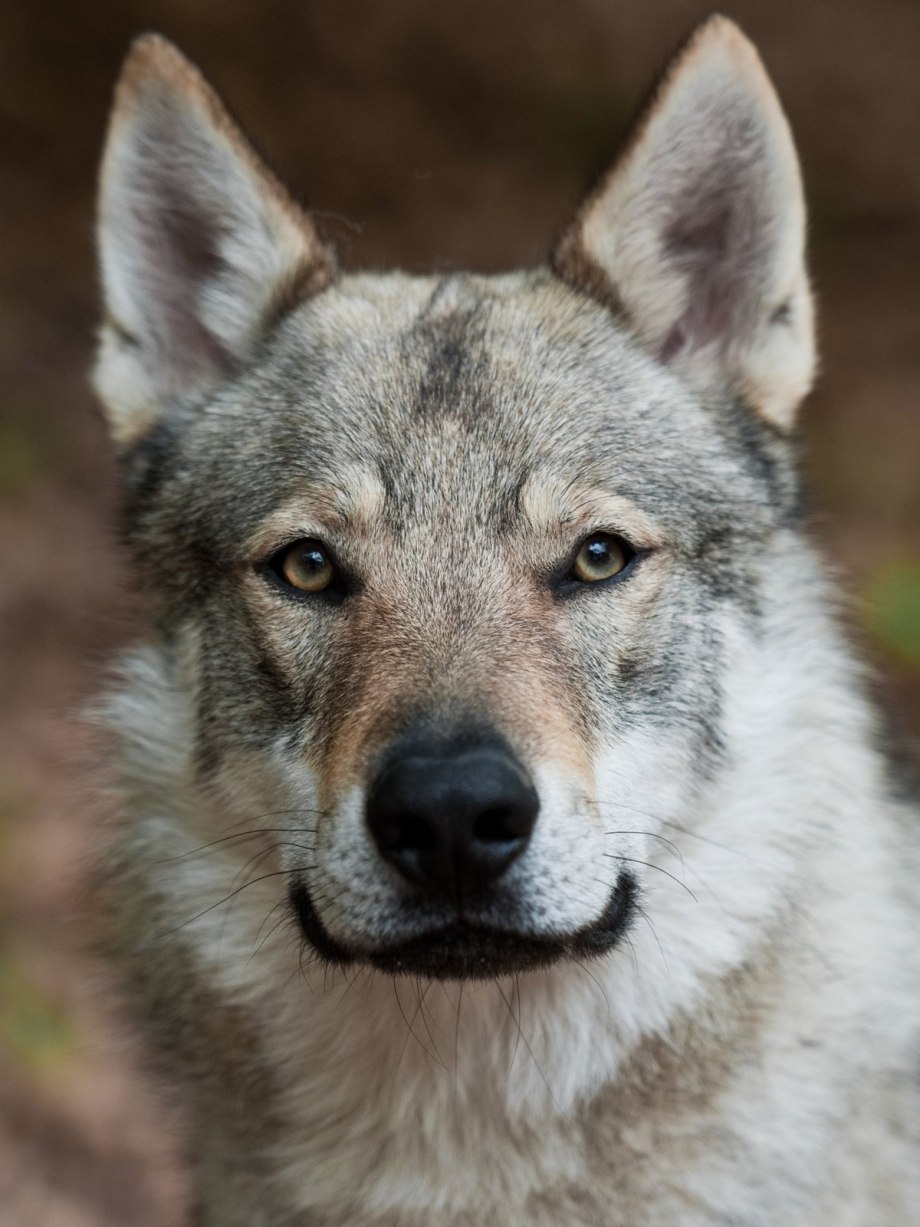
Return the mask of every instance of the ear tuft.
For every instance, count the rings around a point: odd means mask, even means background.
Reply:
[[[623,316],[649,350],[703,391],[721,386],[747,398],[763,416],[782,429],[790,426],[795,408],[810,387],[814,368],[812,305],[804,261],[805,211],[799,168],[789,126],[756,50],[734,23],[718,14],[702,24],[672,63],[614,167],[582,209],[553,256],[555,269],[571,285],[611,306]]]
[[[95,378],[117,442],[125,446],[140,436],[171,404],[198,398],[229,376],[248,356],[279,315],[302,298],[326,287],[335,276],[335,260],[306,215],[262,163],[198,70],[167,39],[148,33],[133,43],[117,86],[102,169],[98,237],[106,311]]]

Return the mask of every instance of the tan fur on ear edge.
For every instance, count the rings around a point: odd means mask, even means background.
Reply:
[[[127,446],[138,439],[172,402],[201,395],[248,358],[256,342],[286,310],[329,285],[337,273],[333,251],[320,240],[314,224],[262,162],[198,69],[162,36],[147,33],[132,44],[117,85],[101,173],[98,236],[106,311],[95,378],[117,444]]]
[[[804,201],[797,158],[787,120],[755,48],[733,22],[717,14],[701,24],[674,58],[611,171],[588,198],[554,253],[553,268],[571,285],[616,310],[651,351],[701,388],[721,382],[743,395],[776,426],[788,427],[796,406],[810,386],[814,369],[812,305],[804,261]]]
[[[292,271],[290,285],[284,288],[284,307],[301,296],[322,291],[336,278],[337,265],[333,249],[322,241],[311,218],[291,197],[286,189],[253,148],[251,143],[231,117],[225,105],[197,67],[172,43],[160,34],[151,32],[138,36],[131,45],[117,83],[106,153],[101,170],[104,178],[113,136],[118,125],[129,120],[142,95],[153,86],[163,85],[201,108],[216,131],[220,133],[239,160],[246,165],[263,190],[265,206],[279,223],[289,229],[292,247],[300,246],[302,263]]]

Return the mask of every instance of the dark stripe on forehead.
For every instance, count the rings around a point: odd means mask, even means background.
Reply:
[[[446,415],[462,417],[482,412],[483,389],[487,386],[488,353],[485,341],[487,307],[479,298],[464,292],[460,303],[448,309],[442,302],[443,314],[437,306],[452,289],[460,298],[454,279],[438,287],[423,314],[403,337],[402,355],[409,369],[414,368],[420,371],[415,407],[416,413],[422,417]]]
[[[469,295],[464,293],[466,286],[466,280],[463,274],[456,273],[444,276],[440,278],[419,314],[419,320],[428,321],[439,314],[462,305],[469,305]],[[449,307],[446,300],[452,296],[453,304]],[[465,304],[460,301],[464,297],[468,298]]]

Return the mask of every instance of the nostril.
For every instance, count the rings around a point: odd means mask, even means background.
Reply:
[[[476,818],[473,825],[473,836],[475,840],[482,843],[505,844],[515,842],[529,833],[531,824],[515,807],[504,805],[496,805],[483,810]]]

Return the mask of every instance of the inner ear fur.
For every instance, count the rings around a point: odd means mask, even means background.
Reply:
[[[553,255],[554,269],[573,287],[608,305],[630,326],[647,350],[703,392],[721,388],[742,397],[773,425],[786,430],[813,379],[815,363],[812,302],[805,264],[805,207],[799,167],[789,125],[756,50],[733,22],[717,15],[701,25],[672,62],[614,166],[583,206]]]
[[[118,444],[135,442],[170,405],[201,397],[250,357],[256,345],[280,314],[298,301],[325,288],[335,277],[335,259],[310,220],[259,158],[201,74],[171,43],[157,35],[144,35],[132,45],[117,86],[101,172],[98,241],[106,313],[94,378]]]

